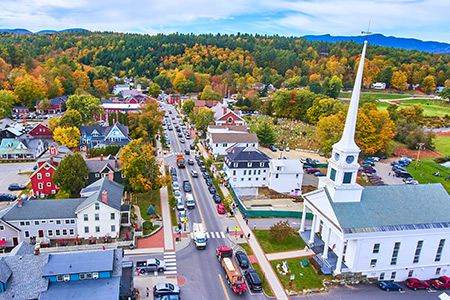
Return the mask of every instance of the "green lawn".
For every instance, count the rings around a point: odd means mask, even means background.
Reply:
[[[261,280],[263,289],[266,295],[270,297],[274,297],[274,296],[268,282],[263,273],[258,263],[253,263],[252,266],[253,268],[257,273]]]
[[[446,101],[441,100],[419,99],[410,99],[406,100],[398,101],[397,105],[402,108],[410,107],[419,103],[421,104],[424,111],[424,116],[434,116],[443,117],[446,115],[450,115],[450,104]],[[377,106],[380,111],[385,111],[390,103],[384,102],[377,102]]]
[[[137,200],[137,204],[140,208],[141,216],[144,220],[150,220],[150,216],[148,214],[147,216],[147,211],[150,205],[154,205],[153,206],[157,214],[159,215],[161,214],[160,195],[160,190],[156,190],[152,192],[154,193],[149,192],[136,194]]]
[[[436,138],[434,140],[435,146],[437,151],[439,151],[442,155],[446,156],[450,156],[450,137],[442,137],[436,136]]]
[[[239,245],[239,246],[243,248],[247,255],[253,255],[253,252],[248,243],[242,243],[237,245]]]
[[[306,267],[301,268],[300,262],[307,258],[296,258],[284,260],[271,261],[272,268],[276,273],[285,289],[297,291],[302,291],[303,289],[322,288],[324,279],[333,279],[334,277],[330,275],[318,275],[309,263]],[[286,261],[289,269],[289,275],[284,276],[280,274],[277,270],[276,266],[279,264],[281,265],[283,261]],[[290,286],[289,284],[290,276],[292,273],[295,277]],[[303,273],[303,276],[299,275]]]
[[[418,181],[422,184],[431,183],[441,183],[450,195],[450,181],[448,180],[446,181],[444,180],[446,176],[450,175],[450,169],[443,166],[435,162],[434,162],[433,158],[425,158],[421,159],[416,168],[415,162],[412,162],[407,168],[408,172]],[[439,173],[445,177],[437,177],[432,174],[437,172],[441,172]]]
[[[257,238],[259,243],[266,254],[271,253],[289,251],[303,249],[306,245],[297,232],[293,230],[293,234],[287,238],[284,242],[279,242],[276,240],[269,237],[269,230],[254,230],[253,232]]]
[[[365,99],[370,97],[374,97],[376,99],[383,99],[381,100],[390,99],[395,99],[408,98],[412,96],[410,95],[388,94],[382,93],[381,93],[361,93],[361,99]],[[339,96],[341,98],[346,98],[350,99],[352,93],[340,93]]]

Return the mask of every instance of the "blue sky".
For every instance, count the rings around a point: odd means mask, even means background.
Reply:
[[[446,42],[450,42],[450,19],[447,15],[450,10],[450,0],[342,0],[211,0],[139,0],[128,1],[108,0],[0,0],[2,11],[0,15],[0,28],[25,28],[34,32],[49,29],[58,30],[79,27],[94,31],[110,31],[144,33],[150,34],[179,32],[188,33],[244,33],[275,34],[289,36],[299,36],[313,34],[358,35],[362,30],[366,30],[371,19],[371,31],[389,36],[405,37]]]

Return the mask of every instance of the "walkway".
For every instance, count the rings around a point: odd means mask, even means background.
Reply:
[[[250,233],[250,238],[248,239],[248,243],[252,250],[261,268],[264,273],[275,296],[279,300],[288,300],[289,298],[286,293],[279,279],[273,269],[262,249],[259,243],[253,234],[252,230],[250,228],[246,223],[243,218],[241,213],[238,209],[235,213],[235,218],[245,237],[247,237]],[[225,197],[229,194],[228,190],[220,184],[220,187]]]
[[[272,253],[266,254],[266,258],[270,261],[277,260],[285,259],[289,259],[293,258],[310,256],[314,255],[314,253],[310,248],[303,250],[288,251],[284,252]]]

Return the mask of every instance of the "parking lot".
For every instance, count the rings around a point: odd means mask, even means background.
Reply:
[[[8,186],[13,183],[17,183],[21,184],[26,185],[29,180],[30,174],[19,175],[19,173],[25,172],[29,172],[33,171],[33,166],[37,163],[33,162],[29,162],[25,163],[10,163],[0,164],[0,171],[2,175],[0,178],[0,193],[9,193],[17,195],[22,191],[9,191]],[[0,202],[0,206],[7,205]]]
[[[375,168],[377,172],[377,173],[383,180],[387,185],[403,185],[404,183],[401,177],[396,177],[394,172],[392,171],[392,167],[389,162],[382,160],[383,161],[375,162]]]

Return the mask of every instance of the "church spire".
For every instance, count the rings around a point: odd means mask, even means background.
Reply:
[[[353,151],[358,151],[359,153],[359,148],[356,144],[354,140],[358,109],[361,90],[362,81],[366,49],[367,45],[367,41],[365,41],[357,73],[350,103],[347,115],[343,134],[340,140],[334,147],[342,151],[348,150]]]

